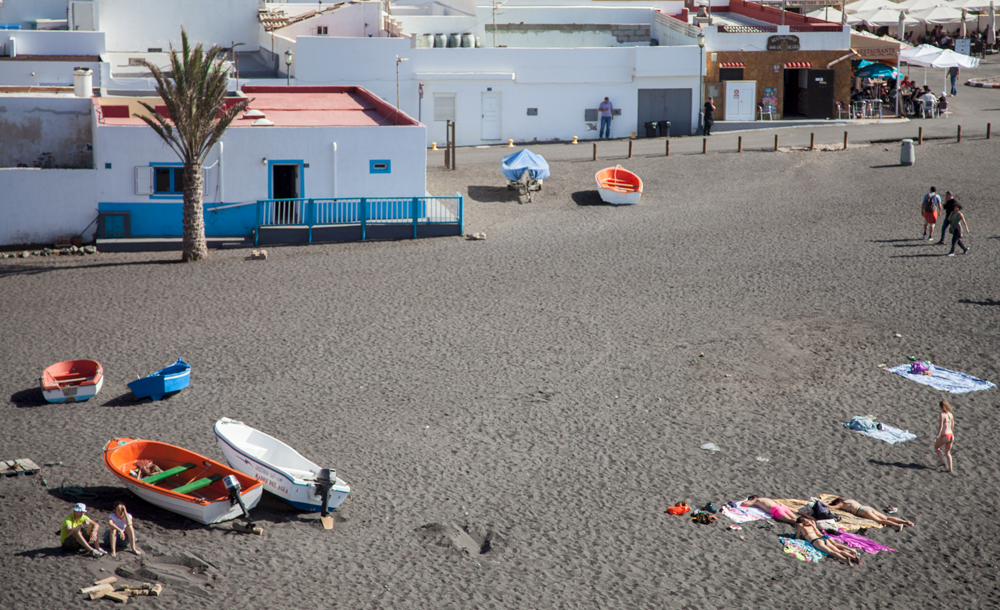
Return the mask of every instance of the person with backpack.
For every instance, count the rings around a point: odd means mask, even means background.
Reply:
[[[936,192],[936,187],[931,185],[929,193],[924,196],[921,206],[921,210],[924,220],[924,228],[922,238],[933,240],[934,225],[936,224],[938,213],[941,203],[940,197]]]
[[[952,241],[951,250],[947,256],[954,256],[956,244],[963,248],[963,254],[968,254],[969,249],[962,240],[963,236],[969,235],[969,229],[965,218],[962,212],[963,208],[961,204],[956,202],[948,221],[950,225],[950,230],[952,234]],[[964,234],[962,228],[963,224],[965,228]]]

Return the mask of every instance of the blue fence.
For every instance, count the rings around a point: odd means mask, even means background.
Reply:
[[[258,200],[257,205],[257,228],[254,234],[255,245],[260,244],[262,229],[288,229],[301,231],[308,230],[306,239],[296,241],[341,241],[441,235],[451,234],[460,235],[464,231],[463,198],[459,193],[452,197],[386,197],[279,199]],[[286,236],[279,241],[288,241]]]

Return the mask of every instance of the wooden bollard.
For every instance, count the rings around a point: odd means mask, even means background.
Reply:
[[[738,136],[738,152],[741,153],[743,152],[743,145],[742,136]]]
[[[779,147],[779,135],[775,133],[774,140],[774,151],[778,153]]]
[[[665,145],[665,156],[670,156],[670,141],[671,140],[667,139]]]
[[[632,159],[633,155],[633,141],[629,139],[628,158]]]
[[[596,161],[597,159],[597,142],[593,143],[593,160]]]
[[[991,123],[987,123],[986,134],[986,138],[987,140],[991,138]]]
[[[957,128],[957,142],[960,143],[962,139],[962,128],[960,124]]]
[[[815,133],[811,133],[810,151],[814,151],[815,149]]]
[[[845,130],[844,135],[844,150],[848,150],[848,131]]]
[[[703,154],[707,154],[707,138],[703,138]]]
[[[922,145],[923,137],[923,128],[919,126],[918,135],[918,145]]]

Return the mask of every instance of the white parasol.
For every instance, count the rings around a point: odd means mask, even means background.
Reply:
[[[994,2],[990,1],[989,12],[987,43],[992,46],[996,44],[996,16]]]
[[[846,13],[851,14],[860,12],[871,11],[886,8],[893,8],[898,6],[890,0],[859,0],[850,4],[846,5],[845,9]]]

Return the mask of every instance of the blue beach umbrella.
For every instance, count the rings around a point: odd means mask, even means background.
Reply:
[[[881,63],[876,63],[863,67],[857,71],[856,76],[860,78],[885,78],[889,77],[894,78],[898,78],[898,72],[896,69]]]

